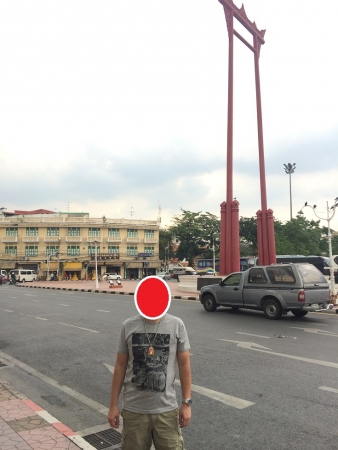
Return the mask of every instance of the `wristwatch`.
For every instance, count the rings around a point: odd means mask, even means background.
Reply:
[[[193,402],[191,398],[187,398],[189,399],[182,399],[182,403],[184,403],[188,405],[189,406],[191,406]]]

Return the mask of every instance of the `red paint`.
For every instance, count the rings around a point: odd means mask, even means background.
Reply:
[[[248,18],[243,5],[239,9],[232,0],[218,0],[223,6],[227,25],[229,41],[228,74],[228,110],[227,133],[227,166],[226,201],[225,206],[221,205],[221,235],[220,268],[221,275],[240,270],[238,206],[234,207],[233,194],[233,83],[233,66],[234,54],[233,37],[235,36],[254,53],[257,122],[261,203],[261,210],[257,216],[258,252],[260,263],[265,266],[276,261],[274,231],[272,210],[267,210],[266,178],[265,171],[262,114],[259,64],[260,48],[264,41],[265,30],[258,30],[255,22],[251,22]],[[253,38],[253,46],[234,29],[234,18],[240,22],[251,34]]]
[[[136,288],[134,296],[135,305],[139,313],[144,317],[150,319],[157,319],[163,317],[169,308],[171,300],[171,294],[167,283],[162,279],[155,276],[149,276],[140,281]]]
[[[37,411],[43,411],[44,409],[39,406],[32,401],[28,399],[24,399],[23,401],[22,399],[23,403],[24,403],[30,408],[34,411],[36,412]]]

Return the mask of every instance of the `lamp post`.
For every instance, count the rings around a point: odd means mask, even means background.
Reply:
[[[334,269],[333,265],[332,244],[332,237],[330,223],[333,218],[335,214],[336,209],[338,206],[338,196],[335,200],[333,205],[330,208],[327,200],[326,205],[326,217],[321,217],[317,214],[315,210],[317,205],[312,206],[307,204],[307,201],[298,213],[299,214],[304,214],[302,210],[306,207],[310,207],[313,211],[316,217],[322,220],[326,220],[328,224],[328,232],[327,236],[329,249],[330,269],[330,276],[331,298],[331,302],[333,299],[336,304],[337,296],[335,286]]]
[[[287,163],[289,164],[284,164],[284,167],[285,173],[289,175],[289,184],[290,202],[290,221],[292,218],[292,197],[291,180],[291,176],[294,172],[296,168],[296,163],[290,164],[292,163]]]
[[[98,275],[97,258],[97,248],[100,243],[98,240],[94,240],[90,242],[92,243],[90,244],[94,244],[95,248],[95,273],[96,271],[95,285],[96,289],[99,289]]]

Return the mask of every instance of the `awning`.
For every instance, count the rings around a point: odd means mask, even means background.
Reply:
[[[75,270],[81,270],[83,266],[82,267],[82,262],[65,262],[63,265],[63,269],[64,271]]]

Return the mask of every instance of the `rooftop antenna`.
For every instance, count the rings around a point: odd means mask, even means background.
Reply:
[[[132,218],[135,212],[134,213],[133,207],[131,207],[130,214],[131,218]]]
[[[161,223],[161,219],[162,209],[159,203],[158,206],[158,223]]]

